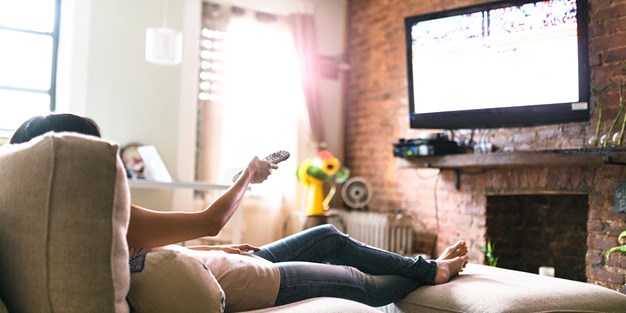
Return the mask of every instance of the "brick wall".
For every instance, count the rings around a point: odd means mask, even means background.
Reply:
[[[374,196],[369,208],[377,210],[405,209],[416,218],[415,228],[417,245],[425,252],[437,254],[446,246],[459,239],[467,239],[471,247],[470,256],[473,262],[484,262],[478,247],[485,245],[486,237],[486,194],[565,192],[575,192],[589,195],[589,210],[586,264],[587,281],[623,292],[624,278],[626,274],[626,255],[614,254],[608,263],[601,255],[607,248],[615,245],[617,236],[626,226],[626,214],[613,212],[613,194],[618,183],[626,181],[626,168],[615,165],[596,167],[507,168],[495,170],[463,170],[460,176],[460,189],[455,189],[455,172],[432,169],[398,169],[390,148],[400,138],[414,138],[421,135],[420,131],[409,129],[404,33],[403,22],[405,16],[420,14],[484,2],[476,0],[443,0],[435,1],[413,0],[349,0],[348,45],[349,61],[352,67],[346,83],[346,130],[345,165],[351,169],[352,175],[365,177],[373,184]],[[592,86],[601,88],[609,77],[626,79],[620,72],[619,61],[626,61],[626,1],[589,0],[590,14],[590,56]],[[590,123],[577,123],[529,128],[524,128],[514,139],[510,147],[516,150],[582,148],[593,133],[597,117],[595,97],[591,102],[593,111]],[[618,108],[618,92],[612,91],[600,97],[604,107],[603,129],[607,129]],[[484,135],[493,143],[501,146],[510,139],[516,129],[500,129]]]

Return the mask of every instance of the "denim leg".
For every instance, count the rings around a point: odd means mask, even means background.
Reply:
[[[421,285],[419,281],[402,276],[392,275],[372,275],[366,274],[352,267],[296,261],[290,262],[277,263],[280,270],[281,279],[279,292],[275,304],[280,305],[315,297],[337,297],[360,302],[372,306],[382,306],[393,302],[403,297]]]
[[[436,263],[432,261],[426,261],[422,257],[412,258],[403,256],[366,245],[353,239],[339,231],[333,225],[320,225],[306,230],[261,247],[261,250],[255,253],[257,255],[275,263],[290,261],[299,261],[351,266],[365,273],[373,275],[397,275],[419,280],[422,284],[434,284],[436,272]]]

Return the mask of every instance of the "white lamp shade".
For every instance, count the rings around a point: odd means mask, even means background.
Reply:
[[[181,63],[182,59],[183,38],[182,33],[170,28],[160,27],[155,27],[146,29],[146,44],[145,57],[148,62],[161,65],[176,65]]]

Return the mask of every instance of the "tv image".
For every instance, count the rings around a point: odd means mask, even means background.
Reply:
[[[460,129],[521,127],[584,121],[589,121],[589,104],[590,88],[587,28],[587,0],[554,0],[550,1],[500,1],[405,18],[410,127],[433,129]]]

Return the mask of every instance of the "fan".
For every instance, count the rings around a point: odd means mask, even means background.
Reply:
[[[347,180],[344,184],[342,188],[342,198],[348,207],[355,209],[360,209],[364,208],[368,205],[372,198],[371,186],[368,181],[361,177],[354,177]]]

